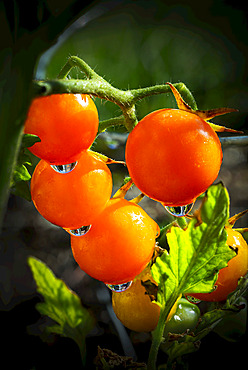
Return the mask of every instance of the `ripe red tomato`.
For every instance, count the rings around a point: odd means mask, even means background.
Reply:
[[[110,199],[106,206],[94,221],[90,230],[83,236],[71,236],[71,245],[73,254],[76,261],[82,270],[94,278],[108,284],[121,284],[132,280],[143,270],[150,260],[154,251],[155,241],[159,228],[157,224],[147,214],[141,207],[124,199],[118,198],[114,199]]]
[[[204,301],[217,301],[217,302],[226,300],[228,295],[237,288],[238,284],[238,280],[247,273],[248,269],[248,247],[246,242],[240,233],[230,228],[226,228],[227,234],[227,244],[233,248],[237,250],[237,255],[232,258],[228,263],[228,266],[220,270],[218,276],[215,287],[217,289],[210,293],[206,293],[188,294],[197,299]]]
[[[92,99],[88,95],[74,94],[57,94],[44,97],[35,98],[31,103],[25,124],[24,133],[38,135],[42,142],[35,143],[29,150],[36,156],[53,164],[68,164],[76,161],[82,151],[89,148],[95,139],[98,129],[99,122],[97,109]]]
[[[45,160],[40,160],[36,167],[31,180],[31,194],[33,202],[35,206],[42,216],[52,223],[64,228],[75,229],[85,226],[90,225],[98,214],[102,211],[110,197],[112,192],[112,176],[110,171],[106,164],[88,151],[83,151],[76,166],[71,172],[63,174],[56,172]]]
[[[195,114],[177,109],[162,109],[153,112],[144,117],[131,132],[128,137],[126,147],[126,162],[129,173],[136,186],[145,194],[151,198],[160,202],[167,206],[183,206],[191,203],[211,185],[216,178],[220,169],[222,158],[222,154],[221,145],[217,135],[210,125]]]
[[[144,287],[141,282],[149,279],[154,282],[149,272],[146,268],[140,275],[136,277],[130,288],[120,293],[112,292],[112,303],[113,309],[116,315],[123,324],[123,325],[132,330],[139,332],[149,332],[155,329],[157,325],[159,319],[160,311],[160,307],[156,303],[152,302]]]

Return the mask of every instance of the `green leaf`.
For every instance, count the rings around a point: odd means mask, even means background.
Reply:
[[[229,213],[229,199],[227,191],[221,183],[210,187],[203,202],[200,212],[202,222],[198,225],[199,219],[193,218],[190,222],[187,229],[183,230],[177,227],[173,227],[167,234],[167,240],[170,248],[169,253],[165,253],[160,257],[157,258],[156,262],[152,267],[152,273],[154,278],[159,284],[158,299],[158,303],[162,304],[166,304],[174,294],[177,298],[182,293],[210,292],[217,278],[217,274],[218,270],[226,266],[228,261],[236,254],[226,245],[227,234],[224,228],[227,221]]]
[[[31,176],[26,166],[32,166],[32,162],[30,153],[27,148],[28,147],[32,146],[35,142],[39,142],[40,140],[38,136],[29,134],[24,134],[22,138],[21,146],[13,174],[11,182],[11,188],[10,190],[12,194],[19,196],[31,202],[31,195],[29,187],[28,182],[31,178]]]
[[[21,145],[21,149],[28,148],[32,146],[37,142],[40,142],[41,140],[37,135],[29,134],[23,134],[22,139]]]
[[[11,193],[15,195],[23,198],[27,200],[27,201],[31,201],[31,195],[29,186],[28,182],[24,181],[19,181],[14,184],[11,189],[10,188]]]
[[[31,179],[31,176],[24,164],[17,164],[15,168],[13,176],[13,180],[15,183],[19,181],[27,181]]]
[[[201,317],[201,321],[197,327],[196,334],[207,328],[214,328],[217,323],[225,317],[231,314],[239,312],[243,308],[240,305],[240,300],[248,298],[247,296],[248,292],[248,272],[245,276],[240,278],[239,283],[236,289],[228,295],[227,301],[223,303],[215,302],[211,303],[207,312]]]
[[[30,153],[27,149],[24,149],[20,151],[18,158],[18,163],[24,164],[27,165],[32,166],[32,162],[31,158]]]
[[[29,257],[28,262],[37,285],[37,290],[44,298],[44,302],[37,304],[37,309],[41,314],[49,317],[57,323],[49,327],[48,331],[73,339],[78,345],[83,359],[85,356],[85,341],[86,335],[90,332],[94,325],[94,319],[87,309],[82,306],[80,299],[74,292],[70,290],[62,280],[58,279],[48,267],[41,261],[33,257]]]

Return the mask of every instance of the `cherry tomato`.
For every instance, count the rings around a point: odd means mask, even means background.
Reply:
[[[247,273],[248,269],[248,247],[246,242],[240,233],[230,228],[226,228],[227,234],[227,244],[231,247],[237,250],[237,255],[232,258],[228,263],[228,266],[220,270],[218,276],[215,287],[215,290],[210,293],[206,293],[188,294],[200,300],[205,301],[222,301],[226,300],[228,295],[237,288],[239,278],[243,276]]]
[[[195,114],[177,109],[162,109],[153,112],[144,117],[131,132],[128,137],[126,147],[126,162],[129,173],[136,186],[145,194],[151,198],[160,202],[167,206],[183,206],[191,203],[210,186],[217,176],[222,162],[222,154],[221,145],[217,135],[210,125]]]
[[[112,189],[112,178],[110,170],[105,163],[88,151],[83,151],[75,168],[70,172],[64,174],[56,172],[46,161],[40,160],[36,167],[31,180],[31,194],[33,202],[35,206],[42,216],[52,223],[65,228],[76,229],[86,225],[90,225],[98,214],[102,211],[111,195]]]
[[[38,157],[54,164],[68,164],[76,161],[82,151],[89,148],[95,139],[98,129],[99,122],[97,109],[92,99],[88,95],[74,94],[57,94],[44,97],[35,98],[32,102],[25,122],[24,133],[33,134],[38,135],[42,142],[35,143],[29,150]]]
[[[139,205],[130,202],[121,198],[111,198],[104,209],[95,220],[87,234],[81,237],[71,236],[71,245],[73,254],[76,261],[82,270],[94,278],[108,284],[121,284],[133,280],[145,267],[151,259],[154,249],[156,236],[159,230],[158,226]]]
[[[128,328],[137,332],[149,332],[154,330],[157,325],[159,319],[160,311],[160,307],[156,303],[152,302],[144,287],[141,282],[142,280],[144,281],[149,280],[153,281],[151,275],[146,268],[140,275],[136,277],[130,288],[123,292],[119,293],[112,292],[112,301],[113,309],[116,315],[121,322]]]
[[[178,302],[178,304],[175,312],[166,324],[165,327],[164,332],[164,336],[168,335],[168,333],[180,334],[185,332],[188,329],[193,330],[197,324],[200,316],[200,311],[197,305],[193,304],[189,302],[185,298],[181,298]]]

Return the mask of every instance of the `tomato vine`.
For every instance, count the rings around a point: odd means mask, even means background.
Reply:
[[[148,370],[156,369],[157,354],[162,343],[168,357],[167,368],[173,367],[173,363],[180,357],[193,351],[197,342],[228,312],[235,312],[242,309],[236,305],[237,300],[247,289],[247,279],[243,277],[236,291],[232,293],[218,311],[216,307],[208,311],[194,329],[194,333],[184,332],[172,339],[168,334],[163,344],[166,324],[174,311],[182,295],[210,292],[215,284],[219,270],[227,266],[229,260],[235,257],[235,251],[231,250],[227,244],[227,234],[225,230],[229,217],[229,198],[227,190],[222,183],[203,188],[192,197],[192,202],[201,194],[205,194],[200,207],[196,213],[187,213],[185,217],[175,218],[171,224],[159,229],[156,223],[147,216],[137,204],[144,197],[145,191],[129,202],[124,199],[127,192],[136,180],[130,177],[111,199],[104,199],[103,210],[85,223],[81,220],[69,225],[55,219],[60,213],[62,204],[63,212],[70,207],[63,202],[63,192],[75,194],[75,199],[79,199],[78,191],[70,190],[70,182],[64,187],[63,175],[59,178],[52,167],[41,158],[33,177],[31,187],[33,200],[41,214],[49,213],[48,220],[64,228],[71,233],[71,244],[74,257],[81,268],[97,279],[102,281],[113,290],[117,289],[121,290],[123,284],[130,286],[132,280],[149,264],[152,279],[156,282],[155,294],[150,297],[161,310],[157,325],[152,333],[152,342],[147,365]],[[77,57],[70,57],[55,80],[33,81],[32,88],[33,98],[37,99],[60,94],[86,94],[112,102],[120,107],[120,114],[108,120],[99,121],[98,134],[113,126],[125,126],[130,138],[140,123],[136,113],[136,105],[138,101],[153,95],[173,93],[179,108],[187,117],[191,117],[212,132],[240,132],[209,122],[213,117],[235,111],[235,109],[219,108],[205,111],[199,110],[192,94],[184,83],[168,83],[143,88],[127,90],[117,89],[99,75],[84,61]],[[30,165],[27,150],[41,140],[27,130],[21,139],[23,143],[11,185],[16,194],[29,198],[28,190],[22,186],[31,178],[25,165]],[[95,157],[105,165],[117,162],[85,147],[83,156]],[[56,327],[57,332],[75,339],[73,323],[68,331],[66,319],[59,322],[61,327]],[[81,181],[83,177],[81,170],[80,157],[75,159],[76,167],[70,168],[72,175]],[[46,198],[55,183],[52,193],[56,193],[56,187],[62,191],[54,202],[51,202],[51,210],[46,204]],[[68,74],[74,66],[84,73],[84,79],[69,79]],[[41,278],[36,270],[37,262],[29,261],[34,272],[38,287]],[[129,265],[130,253],[126,246],[132,247],[132,262],[136,258],[139,263],[138,267]],[[115,269],[111,258],[104,260],[105,254],[114,255],[119,262]],[[233,139],[240,144],[246,143],[247,138],[240,136]],[[156,237],[161,248],[160,253],[154,247]],[[39,182],[41,175],[46,177],[41,187]],[[144,250],[147,244],[147,252],[141,261],[141,254]],[[100,255],[102,259],[101,266],[95,266]],[[77,310],[81,319],[82,314],[76,299]],[[224,138],[226,146],[233,138]],[[168,250],[163,248],[163,242],[168,243]],[[161,199],[153,198],[149,193],[146,195],[162,203]],[[56,163],[54,167],[68,165]],[[119,221],[118,211],[124,222]],[[123,271],[119,268],[123,259]],[[139,233],[139,242],[134,239]],[[91,209],[90,200],[86,208]],[[135,150],[131,157],[136,159]],[[47,306],[44,312],[50,314]],[[218,169],[210,184],[217,176]],[[110,198],[110,188],[106,198]],[[100,196],[101,189],[96,188]],[[86,186],[84,194],[88,195]],[[82,208],[80,215],[85,214]],[[101,170],[96,166],[96,172]],[[142,233],[139,228],[142,223]],[[148,235],[148,227],[151,235]]]

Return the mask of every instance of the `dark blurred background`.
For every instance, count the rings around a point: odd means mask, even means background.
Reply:
[[[137,88],[167,82],[184,82],[194,95],[199,109],[226,107],[237,108],[238,112],[217,118],[212,121],[248,133],[247,116],[248,109],[247,72],[247,59],[248,53],[247,4],[240,1],[207,0],[200,3],[193,1],[93,1],[78,20],[60,36],[58,43],[42,55],[37,64],[34,79],[55,78],[70,55],[77,55],[115,86],[122,89]],[[80,295],[84,304],[92,309],[98,320],[97,327],[88,339],[89,359],[94,358],[98,344],[123,354],[110,318],[104,306],[98,299],[96,293],[99,283],[86,275],[78,268],[72,257],[67,233],[43,219],[29,201],[10,195],[0,241],[0,314],[4,344],[3,358],[8,357],[8,368],[22,365],[24,369],[67,368],[65,364],[68,359],[72,368],[79,368],[80,358],[76,347],[70,340],[50,336],[49,345],[38,337],[46,323],[35,310],[35,305],[40,299],[35,292],[35,286],[27,264],[27,255],[34,255],[49,265],[55,273]],[[224,158],[218,181],[222,180],[229,190],[231,207],[230,216],[248,208],[248,146],[231,145],[223,147]],[[203,340],[202,349],[194,357],[199,365],[200,356],[204,356],[206,364],[215,369],[227,361],[227,355],[241,364],[246,359],[242,349],[247,342],[247,333],[239,343],[224,342],[215,334]],[[116,129],[100,135],[93,148],[115,159],[123,159],[126,134],[123,129]],[[170,94],[144,99],[136,106],[139,118],[156,109],[164,107],[176,107],[174,99]],[[159,204],[146,198],[139,204],[161,225],[172,220]],[[95,99],[101,121],[119,115],[119,108],[111,103]],[[135,347],[142,361],[146,360],[149,336],[135,336]],[[120,186],[127,171],[120,165],[111,165],[114,183],[114,191]],[[237,228],[248,226],[248,216],[244,216],[237,224]],[[70,77],[79,78],[83,75],[76,69],[70,73]],[[9,347],[15,355],[10,357],[4,354]],[[138,193],[135,187],[127,196],[132,197]],[[222,345],[225,349],[221,353],[217,351]],[[192,368],[196,367],[196,363],[192,361]],[[36,165],[38,159],[33,158]]]

